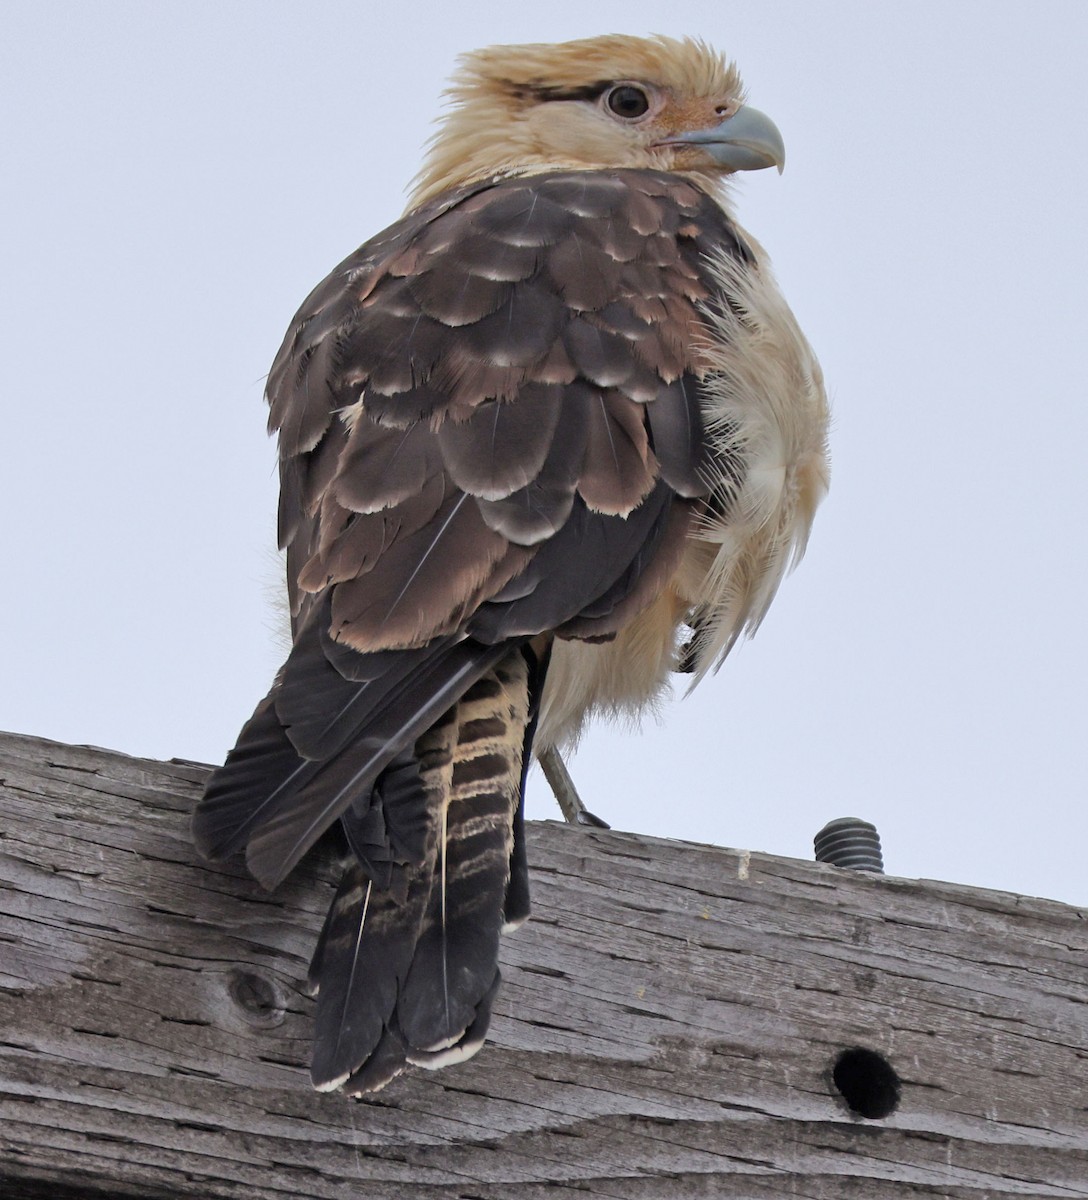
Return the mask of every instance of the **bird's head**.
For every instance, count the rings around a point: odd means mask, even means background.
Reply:
[[[552,45],[538,44],[491,47],[464,55],[448,92],[450,111],[442,117],[412,196],[413,206],[450,188],[496,176],[556,169],[645,168],[688,173],[711,183],[732,172],[784,165],[782,137],[769,117],[743,104],[743,88],[735,67],[700,40],[612,35]]]

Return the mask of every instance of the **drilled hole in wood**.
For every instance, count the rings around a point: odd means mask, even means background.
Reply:
[[[833,1083],[851,1111],[865,1118],[876,1120],[888,1117],[897,1110],[901,1095],[901,1082],[889,1062],[880,1053],[857,1047],[845,1050],[838,1056],[832,1071]]]

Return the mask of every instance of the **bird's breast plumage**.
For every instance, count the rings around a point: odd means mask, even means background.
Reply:
[[[607,642],[561,641],[553,651],[536,744],[538,749],[575,742],[591,715],[635,717],[661,699],[678,667],[697,680],[721,663],[740,636],[754,634],[787,571],[804,553],[814,513],[828,486],[827,434],[829,414],[820,366],[775,281],[764,253],[754,240],[732,224],[742,254],[708,241],[701,246],[699,272],[707,293],[697,304],[701,325],[690,346],[705,444],[699,473],[707,489],[675,570],[649,604]]]

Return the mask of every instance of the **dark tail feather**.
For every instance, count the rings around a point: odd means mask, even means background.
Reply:
[[[398,754],[407,749],[453,705],[470,685],[508,652],[508,647],[483,645],[469,639],[412,650],[363,655],[332,642],[324,631],[324,610],[315,610],[272,690],[247,723],[223,766],[214,773],[194,814],[193,831],[198,849],[209,858],[225,858],[245,848],[249,871],[268,888],[280,883],[331,824],[353,805],[364,814],[376,781]],[[323,711],[336,714],[322,723],[314,714]]]
[[[438,818],[449,784],[456,725],[453,711],[418,740],[410,778],[404,762],[397,763],[396,798],[423,808],[428,815],[416,860],[390,865],[396,886],[380,889],[357,860],[350,861],[327,917],[310,969],[310,984],[318,992],[311,1076],[315,1087],[322,1091],[339,1087],[381,1048],[392,1072],[384,1082],[403,1069],[405,1054],[395,1026],[395,1012],[402,985],[409,971],[420,928],[430,897],[439,837]],[[370,1075],[385,1074],[387,1068],[376,1062]]]
[[[365,729],[311,776],[300,772],[300,784],[281,787],[274,803],[263,807],[260,825],[247,845],[247,865],[255,877],[270,888],[281,882],[333,821],[339,817],[355,802],[365,803],[379,775],[401,750],[412,745],[489,667],[509,651],[503,646],[483,646],[468,641],[446,648],[438,659],[432,660],[410,680],[398,680],[377,711],[370,707]],[[377,685],[373,682],[357,686],[371,690]]]
[[[528,862],[524,816],[524,789],[523,785],[520,802],[514,815],[512,831],[512,844],[509,875],[503,905],[502,932],[513,932],[527,920],[531,913]]]
[[[480,1017],[486,1022],[487,998],[497,983],[498,947],[513,848],[513,826],[520,799],[523,743],[528,717],[528,667],[525,657],[517,651],[465,693],[458,707],[458,740],[454,752],[451,788],[440,839],[431,895],[410,971],[398,1003],[399,1025],[414,1062],[416,1050],[425,1052],[427,1064],[438,1065],[448,1057],[464,1058],[463,1034],[475,1025],[481,1041]]]
[[[522,779],[522,759],[529,709],[528,663],[520,650],[514,650],[467,691],[444,721],[417,742],[416,799],[426,798],[427,834],[420,844],[418,820],[411,840],[424,847],[423,861],[393,864],[394,887],[380,892],[357,863],[350,866],[329,915],[311,971],[319,995],[312,1079],[319,1089],[343,1086],[351,1093],[378,1090],[410,1062],[432,1068],[466,1058],[482,1044],[498,984],[498,941],[510,895],[509,884]],[[397,760],[396,803],[386,803],[387,817],[403,811],[409,792],[404,761]]]
[[[407,1061],[428,1070],[436,1070],[471,1058],[483,1045],[489,1028],[492,1006],[500,988],[501,974],[496,967],[490,988],[476,1002],[473,1020],[452,1045],[433,1051],[411,1050]]]
[[[260,807],[283,780],[297,779],[304,763],[291,743],[275,711],[273,690],[258,706],[242,730],[224,765],[213,774],[194,813],[192,827],[194,842],[199,853],[207,859],[222,860],[242,851],[259,817]],[[309,764],[313,770],[319,764]]]
[[[514,818],[510,872],[503,909],[503,932],[510,932],[521,926],[530,915],[529,875],[524,816],[527,779],[532,760],[532,749],[540,714],[540,703],[546,678],[551,649],[550,644],[540,656],[528,644],[523,649],[528,669],[528,720],[523,737],[519,802]]]
[[[403,1041],[395,1029],[385,1028],[377,1045],[361,1067],[351,1075],[343,1085],[345,1094],[356,1096],[379,1091],[403,1072],[407,1064],[407,1050]]]

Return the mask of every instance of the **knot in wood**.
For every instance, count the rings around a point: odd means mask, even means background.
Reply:
[[[243,1019],[251,1025],[266,1028],[278,1026],[284,1020],[285,1006],[280,990],[273,979],[250,969],[235,968],[230,972],[228,990]]]

